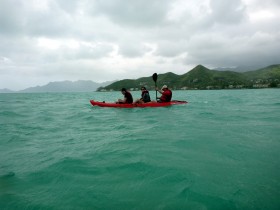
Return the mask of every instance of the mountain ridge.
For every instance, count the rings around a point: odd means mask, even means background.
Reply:
[[[181,75],[179,75],[169,72],[162,74],[158,75],[157,86],[168,85],[172,89],[222,89],[245,88],[257,88],[276,87],[280,87],[280,64],[275,64],[253,71],[243,72],[227,71],[211,70],[207,68],[202,65],[198,65],[189,71]],[[117,82],[111,84],[105,87],[98,88],[98,91],[114,91],[119,90],[124,87],[131,90],[138,90],[141,86],[145,86],[149,89],[153,89],[155,85],[151,77],[143,77],[135,80],[129,79],[121,80]]]

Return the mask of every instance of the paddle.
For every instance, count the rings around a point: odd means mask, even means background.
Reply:
[[[157,82],[156,84],[157,80],[157,73],[154,73],[152,77],[155,83],[155,87],[157,87]],[[157,89],[156,91],[156,101],[157,99]]]

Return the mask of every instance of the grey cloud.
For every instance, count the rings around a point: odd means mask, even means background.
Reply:
[[[56,2],[62,10],[66,11],[68,13],[73,15],[75,13],[81,8],[83,7],[81,6],[85,6],[81,4],[85,1],[69,0],[56,0]]]
[[[66,11],[62,10],[58,5],[53,2],[50,2],[49,8],[43,11],[37,10],[33,11],[29,14],[30,15],[25,17],[26,21],[25,28],[24,26],[25,32],[25,33],[30,35],[31,36],[35,36],[60,37],[65,36],[63,37],[68,37],[70,36],[74,26],[72,25],[73,21],[73,16],[69,15]]]
[[[66,59],[76,60],[83,59],[99,59],[108,56],[109,53],[113,51],[113,46],[108,44],[98,44],[95,46],[82,46],[78,49],[74,49],[70,50],[69,48],[65,48],[61,50],[60,55],[61,53],[61,57],[63,57]]]
[[[168,11],[170,1],[166,0],[152,0],[154,1],[146,0],[136,0],[132,1],[122,0],[113,0],[115,1],[107,0],[96,0],[94,6],[93,12],[108,16],[112,21],[118,24],[123,24],[132,26],[136,27],[141,26],[147,27],[160,25],[164,22]]]
[[[25,26],[26,33],[28,33],[32,36],[42,36],[55,37],[59,37],[66,36],[66,37],[70,36],[70,33],[69,33],[72,28],[70,27],[69,29],[69,25],[71,25],[71,20],[68,16],[61,14],[58,17],[57,13],[53,12],[50,12],[46,14],[40,13],[34,14],[34,16],[28,20],[26,27]]]
[[[173,57],[181,54],[182,53],[186,52],[187,50],[188,45],[186,40],[183,40],[179,41],[162,41],[158,42],[156,53],[156,55],[162,56],[165,57]]]
[[[118,54],[119,54],[125,57],[130,58],[141,57],[145,55],[143,54],[150,52],[152,49],[146,45],[145,44],[143,41],[146,39],[144,38],[139,38],[141,37],[140,32],[137,37],[137,33],[133,33],[133,34],[130,33],[129,32],[127,36],[123,36],[118,42]]]
[[[226,0],[228,1],[222,0],[211,0],[210,2],[210,6],[212,10],[212,13],[210,17],[213,18],[213,21],[218,23],[227,24],[234,24],[239,23],[246,17],[245,12],[245,7],[242,3],[241,0]]]
[[[20,36],[20,35],[39,36],[58,36],[61,34],[65,34],[73,27],[70,27],[72,22],[71,17],[65,12],[59,8],[55,2],[49,2],[50,6],[50,9],[41,10],[32,8],[32,5],[30,5],[26,2],[22,0],[13,0],[9,1],[5,0],[0,2],[0,34],[6,34]]]
[[[280,1],[278,0],[264,0],[266,1],[260,0],[255,0],[255,2],[254,7],[258,8],[262,8],[266,7],[267,9],[267,7],[270,8],[280,7]]]
[[[17,33],[22,30],[22,26],[24,23],[24,19],[23,21],[22,16],[24,16],[24,11],[21,9],[23,6],[21,2],[21,1],[12,0],[8,1],[9,0],[3,0],[5,1],[0,1],[0,33],[3,34],[7,34],[11,35]]]
[[[40,52],[37,48],[36,45],[36,41],[32,38],[17,36],[11,36],[13,37],[7,36],[0,36],[0,55],[9,59],[13,62],[13,65],[19,65],[19,66],[25,63],[28,63],[33,62],[40,56]]]
[[[226,37],[221,37],[217,34],[207,35],[209,36],[194,37],[191,41],[189,48],[189,55],[184,62],[189,63],[187,62],[206,64],[214,67],[225,66],[238,66],[242,65],[245,66],[249,64],[260,65],[265,65],[276,64],[280,62],[279,57],[280,41],[278,36],[260,35],[256,34],[255,36],[241,37],[236,37],[231,39]]]
[[[133,43],[129,45],[123,44],[125,45],[120,45],[119,48],[119,54],[124,56],[127,57],[133,58],[134,57],[139,57],[143,56],[143,55],[146,51],[145,47],[139,43]]]

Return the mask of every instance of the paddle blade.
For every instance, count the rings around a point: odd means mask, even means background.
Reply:
[[[154,73],[152,77],[153,77],[154,82],[156,83],[157,79],[157,73]]]

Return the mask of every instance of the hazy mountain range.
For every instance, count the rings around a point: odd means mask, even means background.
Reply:
[[[22,90],[18,91],[14,91],[7,89],[0,89],[0,93],[13,93],[15,92],[20,93],[47,92],[87,92],[96,91],[98,87],[110,85],[114,81],[110,81],[102,83],[98,83],[88,80],[80,80],[78,81],[67,81],[51,82],[43,86],[40,86],[32,87]]]

